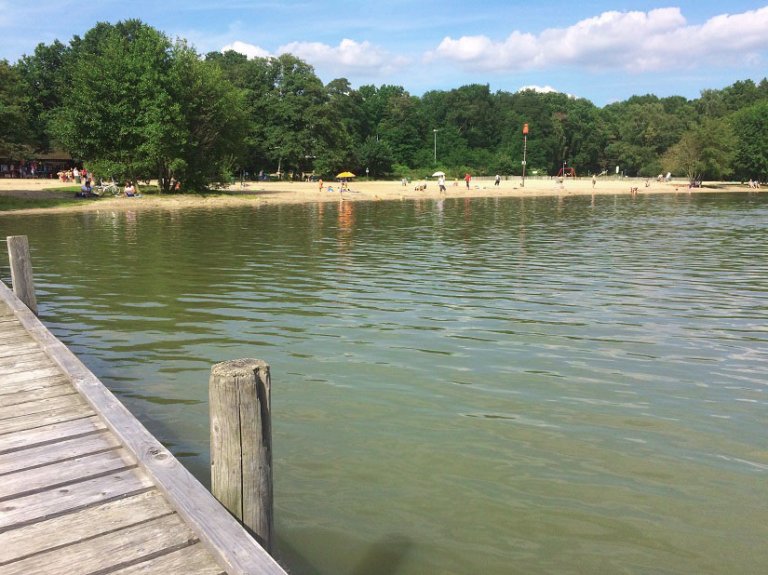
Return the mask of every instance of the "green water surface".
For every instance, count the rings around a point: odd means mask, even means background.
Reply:
[[[631,197],[487,199],[263,206],[215,210],[110,212],[2,217],[1,235],[29,235],[41,318],[204,483],[208,482],[207,381],[212,363],[244,356],[265,359],[272,367],[277,556],[297,575],[695,573],[742,574],[768,571],[768,195],[683,195]]]

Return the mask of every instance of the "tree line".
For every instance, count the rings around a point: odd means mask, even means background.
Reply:
[[[620,172],[628,176],[651,177],[668,172],[694,180],[768,178],[768,81],[741,81],[721,90],[704,90],[697,99],[640,95],[599,108],[587,99],[554,93],[491,91],[488,85],[473,84],[446,91],[429,91],[418,97],[395,85],[352,87],[345,77],[323,84],[310,65],[291,55],[250,59],[234,51],[199,54],[182,39],[174,40],[137,19],[101,24],[65,43],[42,44],[13,64],[0,60],[0,157],[20,161],[52,149],[66,150],[96,173],[135,180],[157,178],[161,191],[169,192],[176,181],[189,191],[199,191],[247,173],[313,174],[327,178],[345,169],[375,177],[423,177],[440,168],[452,177],[468,172],[479,175],[521,175],[523,154],[522,126],[527,123],[526,174],[552,175],[564,166],[573,167],[579,175]]]

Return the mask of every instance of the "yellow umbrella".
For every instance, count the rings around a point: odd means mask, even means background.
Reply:
[[[338,173],[336,177],[339,178],[351,178],[356,177],[355,174],[352,173],[348,171]]]

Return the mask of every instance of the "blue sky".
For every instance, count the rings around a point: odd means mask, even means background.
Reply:
[[[720,89],[742,79],[760,80],[768,74],[768,3],[737,0],[615,1],[598,0],[537,2],[512,0],[465,1],[397,0],[374,2],[332,1],[184,0],[0,0],[0,58],[15,62],[21,55],[32,53],[37,43],[68,42],[75,34],[82,35],[98,22],[138,18],[172,37],[186,38],[202,53],[231,47],[253,56],[274,56],[289,51],[309,63],[324,82],[345,76],[355,88],[365,84],[396,84],[419,96],[430,89],[447,90],[471,83],[489,84],[492,90],[516,91],[526,87],[563,92],[588,99],[600,106],[638,94],[697,96],[705,89]]]

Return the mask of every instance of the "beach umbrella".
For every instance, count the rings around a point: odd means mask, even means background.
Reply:
[[[350,178],[357,177],[352,173],[348,171],[345,171],[338,174],[337,174],[336,178]]]
[[[432,177],[438,177],[445,176],[445,173],[442,171],[438,171],[434,173],[433,172]]]

